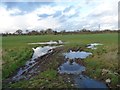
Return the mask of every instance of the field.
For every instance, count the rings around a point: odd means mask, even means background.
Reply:
[[[70,77],[66,75],[62,75],[58,74],[57,70],[58,66],[62,64],[64,61],[62,54],[64,52],[66,52],[70,50],[71,49],[75,49],[80,48],[81,50],[88,51],[93,53],[93,55],[88,58],[87,57],[84,61],[85,67],[86,65],[86,70],[85,74],[90,77],[100,81],[105,82],[105,80],[110,79],[110,83],[107,85],[110,87],[119,87],[118,78],[119,76],[118,71],[119,73],[118,64],[118,34],[116,33],[107,33],[105,34],[81,34],[61,35],[42,35],[30,36],[26,35],[22,36],[7,36],[2,38],[2,74],[3,86],[4,88],[9,87],[16,88],[20,87],[21,88],[33,88],[46,87],[50,88],[52,87],[65,88],[69,88],[76,87],[73,85],[73,81],[67,82],[66,78],[68,78],[69,80]],[[21,67],[25,64],[25,62],[31,58],[33,52],[32,49],[34,47],[41,46],[39,45],[28,45],[28,43],[39,42],[44,42],[49,41],[51,40],[61,40],[65,42],[68,42],[53,55],[48,59],[50,61],[48,61],[41,65],[44,69],[37,75],[36,75],[29,80],[22,80],[18,82],[14,83],[10,83],[8,84],[9,79],[8,78],[12,77],[18,70]],[[94,50],[89,49],[85,48],[87,44],[94,43],[94,42],[104,44],[100,46],[98,46],[98,49]],[[107,70],[109,72],[105,73],[103,72],[103,70]],[[8,85],[5,84],[7,83]]]

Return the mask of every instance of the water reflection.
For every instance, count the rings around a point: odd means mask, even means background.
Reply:
[[[95,47],[99,45],[103,45],[104,44],[96,43],[91,43],[93,44],[89,44],[88,43],[87,48],[94,49],[98,49]]]
[[[37,69],[37,68],[34,69],[33,67],[38,63],[37,58],[50,53],[54,50],[53,49],[58,47],[60,46],[44,46],[46,47],[41,47],[33,48],[34,52],[32,58],[28,61],[26,63],[24,66],[25,67],[20,68],[18,72],[17,71],[17,75],[16,75],[11,79],[14,81],[19,81],[21,79],[28,79],[30,75],[29,76],[29,71],[31,74],[31,72],[35,73]]]
[[[70,50],[70,52],[66,53],[64,53],[65,57],[65,58],[74,59],[78,58],[83,59],[87,58],[90,54],[91,55],[93,54],[88,52],[82,51],[77,51],[77,52]]]
[[[48,42],[43,42],[31,43],[27,43],[30,44],[39,44],[43,45],[48,44],[46,45],[58,44],[64,44],[64,42],[60,40],[56,41],[52,41],[52,40]]]
[[[67,53],[64,53],[65,57],[67,61],[68,62],[63,63],[58,69],[58,72],[61,74],[65,74],[63,73],[69,74],[73,74],[73,78],[75,82],[76,87],[81,88],[107,88],[107,86],[103,83],[99,81],[95,80],[83,75],[82,72],[85,71],[85,67],[80,64],[79,65],[76,61],[76,59],[80,58],[79,61],[81,61],[81,59],[85,59],[86,58],[90,55],[92,55],[92,53],[83,51],[77,51],[77,52],[69,50],[71,51]],[[94,46],[99,44],[91,44],[91,46]]]
[[[68,61],[66,62],[59,67],[58,71],[61,75],[62,73],[73,74],[79,74],[84,71],[85,71],[85,67],[81,65],[80,65],[73,61],[74,62],[70,61]]]
[[[106,84],[103,83],[99,81],[95,80],[83,75],[78,75],[80,76],[77,76],[74,78],[76,86],[79,88],[107,88]]]

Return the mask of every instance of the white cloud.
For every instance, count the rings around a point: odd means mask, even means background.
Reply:
[[[44,29],[48,28],[52,28],[54,29],[60,26],[59,20],[58,22],[56,19],[55,19],[51,17],[41,19],[37,14],[39,14],[39,12],[38,9],[34,11],[30,13],[22,15],[19,15],[13,16],[10,14],[15,14],[21,11],[17,9],[12,9],[8,11],[5,7],[0,7],[0,11],[2,12],[0,15],[0,33],[3,32],[14,32],[18,29],[25,29],[23,30],[28,29],[39,29],[43,28]],[[40,8],[39,10],[43,12],[40,13],[42,14],[47,12],[47,14],[48,14],[47,9],[49,12],[49,9],[47,8],[46,7],[43,11],[43,8]],[[52,12],[52,8],[51,11],[50,10],[49,15]]]
[[[90,29],[96,29],[98,28],[98,24],[101,24],[101,28],[104,29],[117,29],[118,15],[118,0],[103,0],[99,1],[97,0],[93,0],[86,3],[86,1],[71,3],[72,2],[62,3],[64,4],[57,2],[53,6],[49,5],[42,5],[38,7],[34,10],[28,13],[23,14],[19,14],[24,12],[17,8],[9,9],[7,9],[5,5],[0,6],[0,33],[3,32],[14,32],[18,29],[44,29],[48,28],[59,29],[66,29],[66,30],[87,28]],[[45,18],[37,16],[41,14],[54,15],[57,11],[61,11],[62,15],[64,16],[63,19],[64,20],[62,23],[61,20],[61,16],[57,17],[49,16]],[[68,6],[74,6],[67,12],[63,12]],[[73,17],[69,18],[69,16],[76,14],[76,12],[78,12],[78,16]],[[14,15],[14,14],[18,14],[18,15]],[[65,20],[64,19],[65,17]]]

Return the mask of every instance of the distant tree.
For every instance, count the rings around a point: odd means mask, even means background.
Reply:
[[[61,33],[65,33],[66,31],[67,30],[62,30]]]
[[[80,32],[78,29],[76,32]]]
[[[14,33],[21,35],[23,31],[20,29],[19,29]]]
[[[53,32],[55,36],[58,32],[57,31],[53,31]]]
[[[46,31],[47,34],[52,34],[53,32],[54,31],[50,28],[49,27]]]
[[[44,35],[45,34],[45,30],[42,29],[40,32],[41,35]]]
[[[40,33],[38,31],[33,30],[27,34],[34,35],[38,35]]]
[[[29,33],[29,30],[26,30],[26,33]]]
[[[87,31],[84,27],[81,31],[82,32],[86,32]]]

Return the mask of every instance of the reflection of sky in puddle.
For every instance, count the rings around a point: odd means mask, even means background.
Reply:
[[[52,52],[52,49],[56,47],[46,46],[44,47],[37,47],[35,50],[33,47],[34,52],[32,57],[32,61],[33,60],[48,53]]]
[[[92,53],[87,52],[83,51],[79,51],[75,52],[76,51],[71,51],[67,53],[64,53],[66,59],[67,58],[72,59],[79,58],[84,59],[90,55],[92,55]]]
[[[104,44],[96,43],[92,43],[94,44],[89,44],[88,43],[87,48],[94,49],[98,49],[95,47],[99,45],[103,45]]]
[[[59,73],[63,73],[72,74],[79,74],[84,71],[85,71],[85,67],[80,65],[75,62],[70,63],[68,60],[66,63],[62,64],[59,68]]]
[[[74,78],[76,86],[79,88],[107,88],[106,84],[103,83],[99,81],[91,79],[92,78],[90,78],[86,76],[80,75],[78,76],[77,76]]]
[[[26,74],[27,75],[29,71],[29,69],[30,69],[36,65],[38,62],[34,59],[38,59],[37,58],[47,54],[53,51],[52,49],[57,48],[55,47],[60,47],[58,46],[44,46],[46,47],[41,47],[33,48],[34,52],[32,57],[31,60],[27,61],[24,67],[23,68],[19,68],[21,69],[17,72],[17,75],[13,77],[13,80],[17,81],[23,78],[26,79],[26,76],[22,74]]]
[[[59,71],[58,72],[62,74],[66,73],[67,74],[74,74],[74,77],[73,77],[75,81],[75,85],[79,88],[107,88],[106,84],[103,83],[96,80],[90,78],[86,76],[84,76],[83,77],[82,72],[85,71],[85,67],[78,64],[74,61],[74,59],[79,58],[84,59],[88,57],[90,55],[92,55],[92,53],[87,52],[83,51],[79,51],[75,52],[76,51],[71,51],[67,53],[64,53],[66,59],[67,57],[68,59],[68,61],[61,65],[58,69]],[[91,44],[91,46],[98,45],[96,42],[95,44]]]
[[[43,42],[31,43],[27,43],[30,44],[39,44],[44,45],[45,44],[49,45],[54,44],[62,44],[64,43],[60,40],[56,41],[52,41],[52,40],[48,42]]]

